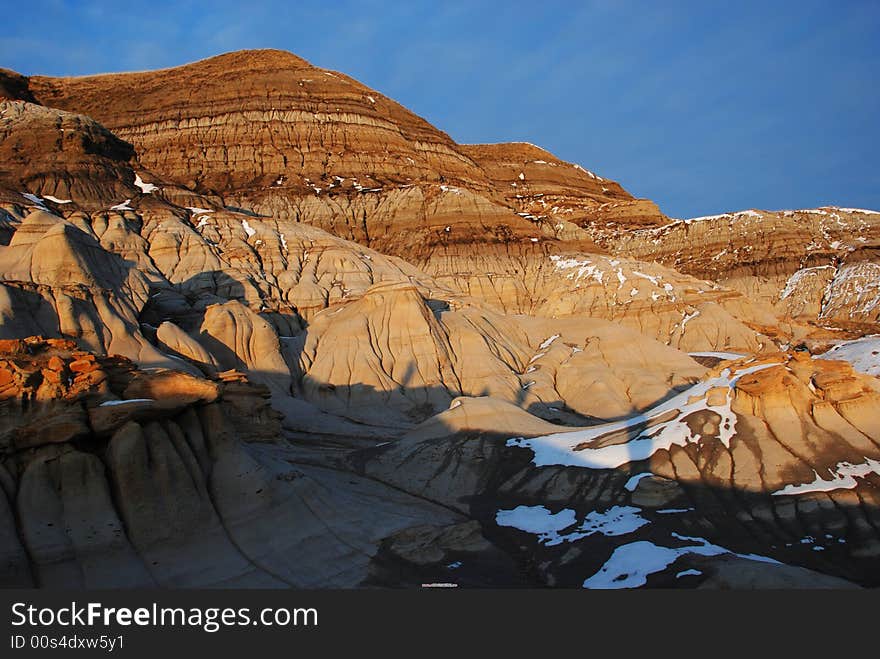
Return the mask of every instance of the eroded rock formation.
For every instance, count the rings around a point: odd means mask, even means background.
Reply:
[[[409,586],[438,581],[470,586],[551,585],[570,587],[840,587],[880,584],[880,360],[872,334],[878,330],[878,213],[840,208],[779,212],[751,211],[676,221],[615,183],[529,144],[462,145],[396,103],[352,79],[279,51],[247,51],[162,71],[64,79],[0,74],[0,584],[54,587],[300,587]]]

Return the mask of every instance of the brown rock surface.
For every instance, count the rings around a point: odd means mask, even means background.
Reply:
[[[642,209],[620,186],[527,145],[463,146],[391,100],[344,75],[315,67],[299,57],[280,50],[241,51],[162,71],[67,78],[31,77],[27,90],[43,104],[82,113],[97,119],[137,149],[141,164],[171,181],[202,193],[223,196],[229,205],[284,219],[308,221],[341,236],[402,256],[448,239],[469,242],[495,236],[500,242],[526,241],[537,231],[526,207],[539,206],[542,193],[558,201],[558,210],[545,212],[538,234],[559,235],[556,225],[565,222],[572,239],[591,242],[571,219],[602,216],[601,205],[615,202],[614,213],[638,224],[664,221],[656,207]],[[517,164],[535,174],[535,186],[525,185],[530,202],[515,198],[510,174]],[[200,89],[198,96],[168,94],[168,89]]]
[[[33,103],[36,102],[28,88],[28,79],[24,76],[8,69],[0,68],[0,99],[15,100],[21,100]]]
[[[675,220],[665,226],[618,234],[600,242],[611,252],[633,258],[657,261],[685,273],[712,280],[741,292],[750,298],[773,306],[778,315],[828,323],[877,323],[880,316],[880,290],[877,285],[880,262],[876,252],[880,241],[880,212],[858,209],[829,207],[825,208],[774,212],[752,210],[689,220]]]
[[[40,201],[20,198],[19,203],[62,206],[74,203],[84,208],[101,209],[103,199],[129,199],[135,196],[134,179],[130,163],[136,154],[131,146],[89,117],[22,101],[0,100],[0,186],[16,192],[34,194]]]

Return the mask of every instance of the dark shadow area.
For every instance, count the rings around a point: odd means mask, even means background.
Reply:
[[[603,422],[604,421],[585,415],[581,414],[570,408],[562,399],[553,401],[530,404],[524,409],[531,414],[549,422],[564,426],[588,426]]]
[[[243,214],[252,217],[272,217],[269,215],[262,215],[257,213],[252,210],[237,207],[228,205],[224,205],[225,209],[233,212]]]
[[[676,480],[680,493],[658,505],[646,506],[624,487],[633,475],[651,470],[648,462],[633,462],[619,469],[601,470],[554,466],[534,468],[529,449],[509,448],[507,454],[526,453],[525,457],[508,457],[493,475],[491,488],[468,500],[472,516],[484,522],[487,537],[501,547],[522,557],[555,585],[579,588],[585,579],[598,572],[618,547],[643,540],[663,548],[684,548],[697,546],[703,541],[743,556],[754,555],[834,576],[865,586],[880,586],[879,506],[865,497],[858,506],[826,496],[780,497],[730,486],[711,485],[704,480]],[[607,511],[615,506],[637,508],[639,516],[649,523],[631,533],[611,537],[598,532],[575,541],[552,546],[538,542],[535,535],[494,524],[498,510],[512,510],[521,505],[544,505],[554,513],[564,509],[575,510],[577,522],[568,532],[576,531],[591,511]],[[674,564],[677,569],[648,575],[647,586],[680,587],[675,574],[706,561],[697,553],[685,553]],[[693,445],[684,448],[674,447],[673,452],[683,451],[697,455]],[[873,485],[867,481],[860,487],[869,492]]]
[[[868,478],[860,484],[861,499],[858,505],[830,494],[784,497],[708,482],[710,471],[700,480],[686,479],[667,485],[663,495],[625,487],[633,475],[650,470],[648,462],[634,462],[621,468],[600,470],[556,466],[534,467],[532,450],[506,446],[517,433],[486,428],[460,428],[438,419],[428,419],[428,424],[365,449],[342,441],[328,451],[333,436],[301,436],[293,446],[282,439],[271,447],[276,460],[334,473],[334,488],[347,487],[344,474],[351,474],[352,497],[365,479],[460,515],[478,524],[477,530],[464,524],[406,528],[378,541],[363,587],[417,587],[422,583],[452,581],[466,587],[580,587],[585,580],[598,572],[617,548],[639,541],[682,552],[669,568],[647,576],[648,587],[692,587],[713,576],[719,562],[742,561],[731,554],[757,555],[869,586],[880,585],[880,510],[875,502],[876,479]],[[551,514],[572,510],[573,523],[557,530],[560,536],[572,536],[556,544],[540,541],[536,535],[495,523],[499,511],[515,510],[518,506],[543,507]],[[577,537],[592,512],[604,513],[615,506],[635,508],[644,525],[612,536],[599,532]],[[181,411],[134,417],[140,423],[158,422],[167,430],[152,441],[172,442],[167,447],[183,457],[169,420],[187,429],[187,407]],[[103,455],[107,439],[99,439],[88,429],[65,441],[78,450]],[[224,440],[248,446],[257,427],[241,417]],[[672,463],[685,460],[705,466],[705,451],[692,444],[671,449]],[[719,547],[719,558],[687,550],[707,543]],[[185,492],[170,520],[190,515]],[[15,501],[20,482],[17,477],[7,481],[7,496]],[[263,493],[260,487],[240,493],[242,503]],[[736,570],[755,570],[756,561],[735,564]],[[0,404],[0,415],[9,416],[12,403]],[[210,464],[210,454],[195,452],[199,462]],[[168,533],[183,533],[184,524],[173,523]],[[212,561],[210,544],[202,549],[203,560]],[[318,513],[330,521],[336,513],[329,508]],[[289,561],[305,560],[294,549],[289,552]],[[686,570],[700,571],[699,575],[675,576]],[[126,463],[132,474],[145,467]],[[52,450],[63,456],[65,442]],[[426,393],[420,388],[408,394],[420,397]],[[40,424],[39,410],[29,423]],[[7,452],[3,465],[15,457]],[[47,406],[45,415],[58,413]],[[311,551],[307,542],[301,551]]]
[[[15,339],[33,335],[40,335],[48,337],[60,337],[59,320],[55,309],[51,303],[41,294],[39,285],[28,282],[15,282],[7,280],[0,282],[6,290],[11,305],[6,317],[0,325],[0,339]]]
[[[4,209],[0,209],[0,246],[8,246],[12,239],[16,230],[20,220],[11,215]],[[0,177],[2,177],[2,172],[0,172]]]
[[[880,586],[880,509],[874,495],[879,477],[869,477],[859,484],[860,500],[838,495],[849,491],[778,497],[740,487],[711,484],[706,479],[677,481],[653,478],[666,485],[663,497],[625,488],[633,475],[650,471],[649,461],[633,462],[616,470],[555,466],[534,467],[530,449],[505,446],[512,434],[450,429],[451,435],[418,441],[406,440],[353,453],[346,462],[352,469],[424,497],[436,496],[463,509],[482,524],[484,536],[519,562],[522,571],[543,584],[579,588],[585,579],[599,571],[618,546],[645,541],[662,548],[684,549],[707,543],[742,556],[752,555],[838,577],[865,586]],[[514,511],[518,506],[545,507],[549,513],[572,510],[576,523],[558,531],[563,536],[569,534],[576,539],[554,545],[539,541],[537,535],[496,524],[498,510]],[[633,531],[611,536],[598,532],[577,539],[577,531],[593,511],[605,512],[616,507],[632,507],[647,524]],[[709,577],[711,558],[683,550],[673,569],[648,575],[647,586],[692,587],[695,580],[677,581],[676,572],[698,567]],[[704,462],[695,444],[671,449],[676,461],[686,454],[689,460]],[[459,474],[464,467],[482,471],[479,478],[469,480]],[[753,561],[742,564],[767,570],[770,563]]]
[[[188,333],[198,334],[208,306],[235,300],[247,306],[245,286],[241,281],[232,277],[222,270],[203,272],[181,283],[168,288],[157,289],[152,292],[140,315],[140,322],[156,327],[166,321],[172,322]],[[279,336],[293,336],[300,333],[306,325],[306,321],[297,313],[295,308],[277,310],[273,309],[266,309],[257,313],[272,324]],[[257,285],[253,284],[255,290],[259,291]]]

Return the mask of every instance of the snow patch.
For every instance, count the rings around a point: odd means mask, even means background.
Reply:
[[[128,404],[150,402],[154,402],[154,399],[144,398],[138,398],[140,399],[117,400],[105,401],[98,406],[103,407],[116,406]]]
[[[592,511],[586,515],[582,523],[576,526],[576,512],[570,509],[563,509],[555,514],[543,506],[519,506],[512,510],[499,510],[496,514],[496,523],[500,526],[512,527],[537,536],[540,543],[550,547],[565,542],[573,542],[597,533],[607,536],[616,536],[628,534],[650,523],[639,515],[640,509],[629,506],[614,506],[602,512]],[[566,534],[560,532],[573,526]]]
[[[848,361],[856,371],[880,377],[880,336],[871,336],[855,340],[840,343],[824,353],[816,357],[817,359],[836,360]]]
[[[135,186],[141,189],[142,193],[146,194],[150,194],[157,190],[159,186],[149,183],[145,183],[141,178],[139,174],[136,174],[134,182]]]
[[[624,486],[624,489],[630,492],[634,492],[637,488],[638,484],[642,479],[653,475],[652,472],[644,472],[633,476],[628,479]]]
[[[704,556],[714,556],[728,554],[756,561],[776,564],[780,563],[767,557],[751,554],[737,554],[723,547],[711,543],[704,539],[679,535],[674,533],[673,536],[680,540],[693,543],[682,547],[669,547],[658,545],[648,541],[639,541],[623,545],[616,548],[609,559],[597,573],[584,581],[583,588],[596,589],[636,588],[646,584],[649,575],[663,571],[680,558],[689,554]]]
[[[718,425],[718,440],[728,449],[735,432],[737,418],[731,407],[731,393],[737,382],[743,376],[778,365],[775,361],[746,368],[727,367],[719,376],[707,379],[645,412],[620,421],[597,425],[583,430],[557,433],[531,438],[516,437],[507,441],[507,446],[527,448],[533,451],[533,464],[540,467],[550,465],[575,466],[594,469],[614,469],[629,463],[649,459],[656,451],[667,450],[676,445],[681,446],[700,441],[703,437],[688,426],[687,419],[691,414],[703,410],[715,412],[720,418]],[[621,432],[656,419],[673,411],[677,412],[673,418],[646,428],[633,438],[619,444],[576,450],[578,446],[591,443],[611,433]],[[706,396],[709,390],[715,388],[727,388],[724,404],[709,406]]]
[[[792,274],[787,281],[786,285],[780,295],[780,300],[784,300],[797,290],[802,281],[806,278],[812,277],[817,275],[819,271],[827,269],[834,269],[833,266],[827,265],[801,269]]]
[[[835,317],[846,312],[850,317],[859,316],[872,316],[880,305],[880,265],[869,261],[863,261],[845,265],[838,270],[833,280],[829,285],[824,299],[820,317]]]
[[[33,194],[29,193],[22,193],[22,196],[26,199],[30,201],[41,208],[46,209],[45,204],[43,199]]]
[[[578,170],[586,174],[592,178],[599,181],[604,181],[604,179],[598,176],[591,171],[588,170],[577,164],[574,164],[573,167]]]
[[[700,311],[696,309],[693,313],[689,314],[685,314],[681,322],[680,329],[682,334],[684,333],[685,327],[688,322],[693,319],[700,315]]]
[[[651,282],[654,286],[659,286],[658,277],[653,276],[639,271],[633,271],[633,275],[643,278]]]
[[[763,218],[762,214],[753,210],[745,210],[732,213],[725,213],[714,215],[702,216],[683,220],[684,224],[689,224],[693,222],[699,222],[723,219],[732,219],[749,217],[756,218]]]
[[[722,352],[705,351],[701,352],[689,352],[688,355],[692,357],[704,357],[717,358],[725,360],[736,360],[745,357],[745,354],[730,352]]]
[[[69,199],[60,199],[55,197],[51,195],[44,195],[44,199],[48,200],[57,204],[68,204],[73,202]]]
[[[880,214],[880,211],[875,210],[852,208],[838,208],[837,210],[844,212],[850,213],[867,214]]]
[[[830,478],[824,479],[814,470],[815,478],[813,482],[798,485],[790,484],[779,490],[772,493],[773,496],[802,494],[813,492],[827,492],[842,489],[854,489],[858,486],[857,478],[863,478],[871,474],[880,475],[880,460],[866,459],[865,463],[855,464],[844,462],[838,463],[835,468],[830,470]]]
[[[604,272],[598,266],[588,259],[580,261],[576,259],[563,257],[556,255],[551,255],[549,259],[554,263],[557,270],[564,270],[577,269],[577,271],[569,274],[567,279],[572,279],[578,281],[585,277],[591,278],[601,284],[603,281]]]

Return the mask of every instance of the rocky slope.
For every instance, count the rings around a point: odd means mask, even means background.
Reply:
[[[530,145],[463,146],[398,104],[342,74],[321,69],[289,53],[268,50],[233,53],[165,71],[59,79],[36,76],[9,86],[21,98],[93,117],[136,148],[144,168],[162,174],[163,180],[224,199],[224,203],[278,218],[310,222],[339,235],[397,255],[410,254],[415,247],[427,256],[435,243],[483,241],[490,237],[501,243],[529,243],[533,235],[557,235],[560,223],[582,240],[590,240],[572,221],[597,214],[602,205],[617,202],[615,214],[660,222],[664,216],[648,202],[637,203],[621,187],[575,165],[567,164]],[[199,89],[197,96],[182,90]]]
[[[621,233],[601,243],[614,253],[634,258],[654,260],[687,273],[712,280],[772,306],[778,315],[825,324],[864,325],[867,330],[877,327],[880,316],[880,251],[880,212],[860,209],[830,207],[817,209],[775,212],[753,210],[681,221],[676,220],[664,226]]]
[[[46,198],[41,202],[59,206],[71,203],[75,197],[78,206],[93,208],[95,200],[134,196],[134,175],[129,164],[135,154],[134,149],[89,117],[21,101],[5,101],[0,101],[0,162],[4,163],[0,175],[0,187],[12,191],[36,190]]]
[[[393,101],[349,78],[279,51],[247,51],[162,71],[60,79],[0,72],[0,272],[0,524],[4,525],[0,584],[54,587],[286,587],[417,586],[424,583],[585,587],[843,587],[879,584],[880,360],[876,355],[878,214],[854,209],[741,213],[679,222],[615,183],[529,144],[461,145]]]
[[[856,374],[844,362],[824,362],[796,353],[722,364],[698,385],[636,417],[579,430],[538,423],[496,401],[467,399],[392,444],[351,458],[365,473],[408,491],[495,521],[498,541],[533,558],[542,577],[555,585],[609,587],[676,584],[686,569],[712,584],[728,579],[738,585],[779,563],[797,563],[842,577],[876,584],[878,489],[880,446],[876,414],[880,385],[876,378]],[[718,577],[717,566],[706,569],[705,557],[725,554],[743,560],[739,577]],[[782,572],[768,578],[790,586]],[[496,422],[506,412],[506,423]]]
[[[79,351],[71,341],[34,338],[0,344],[0,407],[3,495],[0,499],[3,585],[80,588],[123,587],[225,587],[354,586],[369,577],[371,557],[379,552],[381,539],[417,525],[432,524],[451,533],[468,521],[462,516],[362,478],[307,466],[294,467],[259,442],[275,442],[280,429],[278,415],[269,406],[267,389],[247,383],[241,373],[221,372],[219,379],[207,380],[172,371],[142,371],[126,360]],[[463,538],[448,545],[469,551],[467,532]]]

